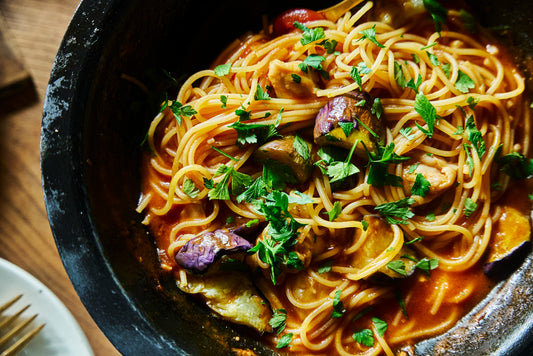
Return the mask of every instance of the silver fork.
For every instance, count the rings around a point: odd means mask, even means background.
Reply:
[[[11,356],[16,354],[22,350],[40,331],[44,326],[46,324],[42,324],[27,332],[21,335],[21,332],[38,316],[36,314],[19,323],[17,323],[22,313],[30,307],[27,305],[12,315],[3,317],[2,314],[22,297],[22,294],[19,295],[0,306],[0,356]],[[13,340],[18,337],[17,341],[8,348],[4,349],[9,342]]]

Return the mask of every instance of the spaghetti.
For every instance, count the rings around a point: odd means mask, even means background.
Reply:
[[[524,79],[498,46],[481,33],[470,34],[460,17],[465,13],[449,9],[444,27],[436,29],[427,12],[415,13],[405,25],[386,20],[387,10],[374,10],[371,1],[333,22],[323,18],[296,24],[297,29],[275,36],[270,28],[234,42],[217,60],[212,69],[200,71],[186,80],[175,100],[166,101],[151,125],[146,139],[153,153],[147,157],[144,189],[138,212],[143,211],[159,248],[163,267],[174,272],[180,288],[190,293],[192,280],[202,278],[175,262],[174,256],[198,235],[234,226],[267,223],[252,241],[255,246],[241,261],[280,323],[270,323],[278,332],[264,333],[265,341],[296,354],[392,355],[415,342],[445,332],[489,291],[492,282],[482,271],[497,235],[506,234],[500,220],[512,211],[525,218],[530,208],[524,194],[511,196],[512,182],[504,167],[505,157],[524,161],[530,149],[530,107],[524,96]],[[380,120],[383,130],[381,141],[374,138],[373,122],[336,122],[338,136],[326,134],[331,141],[348,139],[353,130],[367,134],[375,149],[358,139],[346,146],[339,160],[312,136],[318,114],[335,98],[347,98],[366,110],[371,120]],[[310,174],[301,180],[286,180],[276,169],[283,165],[267,147],[263,155],[257,154],[271,141],[282,146],[288,136],[295,141],[286,149],[313,163]],[[292,233],[289,243],[283,246],[282,233]],[[529,235],[529,223],[526,217],[523,233]],[[367,102],[358,101],[364,93]]]

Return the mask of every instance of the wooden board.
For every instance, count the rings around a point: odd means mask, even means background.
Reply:
[[[10,89],[14,89],[22,85],[30,80],[30,74],[25,68],[20,52],[16,45],[2,16],[0,14],[0,95]]]

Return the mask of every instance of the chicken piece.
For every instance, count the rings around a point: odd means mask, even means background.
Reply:
[[[276,59],[269,63],[269,66],[268,78],[278,98],[299,99],[314,97],[316,88],[315,80],[318,79],[313,77],[313,73],[304,73],[298,66],[301,62],[299,61],[285,62]]]
[[[207,306],[227,320],[239,324],[251,327],[260,332],[271,332],[273,328],[269,325],[269,321],[272,317],[272,313],[268,304],[260,295],[257,289],[252,283],[247,275],[238,271],[226,271],[223,273],[219,273],[201,276],[187,274],[187,285],[181,285],[178,281],[178,287],[185,292],[191,294],[199,294],[205,301]]]
[[[410,164],[405,164],[402,178],[405,193],[409,196],[416,179],[417,174],[421,174],[430,184],[429,190],[425,196],[413,195],[412,197],[416,202],[412,205],[421,205],[429,202],[454,185],[456,181],[457,169],[457,165],[449,163],[442,159],[434,156],[431,156],[424,152],[408,153],[411,158]]]

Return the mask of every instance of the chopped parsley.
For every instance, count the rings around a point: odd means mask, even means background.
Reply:
[[[294,139],[293,146],[296,151],[304,160],[308,160],[311,156],[310,149],[306,141],[303,140],[300,136],[296,135]]]
[[[372,317],[372,322],[374,326],[376,329],[377,334],[381,337],[383,337],[387,329],[388,325],[386,322],[376,317]]]
[[[468,93],[470,89],[476,88],[475,87],[475,82],[466,74],[460,70],[458,72],[458,77],[455,86],[456,89],[463,93]]]
[[[440,3],[435,0],[423,0],[423,3],[426,9],[430,14],[432,18],[435,25],[436,32],[441,32],[442,24],[446,23],[447,13],[448,15],[448,10],[441,5]]]
[[[411,133],[413,129],[412,127],[402,127],[399,131],[399,133],[405,137],[406,139],[410,140],[410,141],[414,139],[415,135]]]
[[[288,333],[286,334],[285,334],[281,337],[276,346],[276,348],[284,348],[290,345],[290,343],[292,340],[293,335],[292,333]]]
[[[296,21],[293,24],[295,28],[299,29],[299,30],[303,31],[302,37],[299,42],[303,45],[307,45],[308,44],[319,40],[325,38],[324,29],[320,27],[312,28],[311,29],[300,23]]]
[[[326,60],[326,58],[317,54],[310,54],[310,55],[306,57],[304,61],[297,66],[305,73],[309,73],[309,67],[313,68],[314,69],[319,72],[324,79],[328,79],[329,77],[329,73],[323,68],[322,63],[322,62]]]
[[[421,75],[419,74],[418,73],[416,84],[415,82],[413,78],[412,78],[406,83],[406,87],[410,88],[417,93],[418,93],[420,85],[422,84],[423,79]]]
[[[378,42],[376,38],[375,39],[376,33],[376,28],[375,30],[376,25],[375,24],[372,28],[364,30],[359,32],[362,36],[358,41],[362,40],[367,39],[376,45],[381,48],[385,48],[385,46]]]
[[[463,9],[461,9],[460,12],[460,17],[465,27],[470,33],[475,34],[477,33],[477,24],[475,18],[470,13]]]
[[[191,198],[193,198],[193,199],[197,197],[199,193],[199,189],[195,186],[195,184],[193,180],[187,178],[183,183],[182,188],[184,193]]]
[[[357,68],[354,64],[351,69],[350,74],[351,78],[356,82],[360,89],[362,89],[362,80],[359,71],[358,66]]]
[[[318,273],[321,274],[329,272],[333,269],[332,268],[333,261],[331,260],[323,263],[318,269]]]
[[[331,210],[327,212],[329,219],[329,221],[333,221],[340,215],[342,211],[342,207],[339,201],[335,201],[335,202]]]
[[[169,106],[168,103],[168,99],[165,99],[165,100],[160,110],[161,111],[168,107],[170,109],[174,116],[179,126],[180,124],[181,126],[181,118],[182,116],[186,117],[190,117],[196,114],[197,114],[196,110],[194,109],[189,105],[184,105],[182,104],[178,101],[173,101]]]
[[[528,179],[533,177],[533,159],[529,159],[522,154],[517,152],[513,152],[509,154],[500,157],[499,153],[501,150],[501,145],[498,149],[498,153],[496,156],[496,162],[500,169],[500,170],[508,175],[512,178],[517,180],[522,179]]]
[[[227,64],[222,64],[215,67],[214,69],[215,75],[220,76],[218,77],[224,76],[230,73],[231,68],[232,64],[230,63],[225,63]]]
[[[227,107],[227,100],[228,100],[227,96],[223,95],[221,95],[220,98],[221,103],[222,103],[221,107],[224,109],[228,108]]]
[[[403,276],[407,276],[407,273],[405,269],[405,265],[404,261],[400,260],[394,260],[387,263],[387,268]]]
[[[415,125],[425,134],[430,138],[432,137],[434,129],[435,122],[437,117],[435,107],[431,103],[425,96],[423,93],[419,92],[416,96],[414,106],[415,111],[423,118],[429,128],[427,129],[424,128],[415,121]]]
[[[416,176],[415,181],[411,189],[411,194],[413,195],[417,195],[423,197],[425,197],[428,192],[429,192],[431,185],[430,183],[421,173],[417,173]]]
[[[470,141],[477,152],[480,159],[486,151],[486,146],[483,139],[481,132],[477,128],[473,117],[472,115],[467,118],[465,126],[465,131],[467,134]]]
[[[424,257],[416,263],[415,267],[429,274],[430,271],[435,269],[439,266],[439,261],[436,259],[429,259],[425,257]]]
[[[468,198],[465,199],[464,208],[464,214],[467,218],[471,216],[474,213],[478,206],[472,199],[468,197]]]
[[[371,110],[372,114],[376,115],[377,119],[379,120],[383,114],[384,112],[384,111],[380,98],[378,98],[376,97],[372,105]]]
[[[352,163],[351,164],[351,159],[356,147],[361,140],[356,140],[353,145],[348,155],[344,161],[330,161],[326,168],[326,173],[330,178],[330,183],[344,179],[361,171]]]
[[[294,82],[298,84],[301,83],[301,77],[299,75],[295,74],[291,74],[291,77]]]
[[[267,91],[263,89],[259,84],[254,95],[254,99],[257,100],[269,100],[271,99]]]
[[[333,309],[331,317],[334,318],[338,318],[342,316],[345,313],[346,309],[345,309],[342,301],[340,298],[342,291],[343,290],[336,290],[333,301]]]
[[[388,173],[387,168],[389,164],[397,164],[411,158],[397,155],[394,151],[395,144],[392,142],[385,147],[378,145],[377,148],[377,153],[372,153],[368,152],[370,168],[367,179],[367,183],[375,187],[382,187],[388,185],[402,187],[402,181],[401,177]]]
[[[374,345],[374,339],[372,331],[369,329],[364,329],[354,332],[353,336],[352,336],[355,341],[361,344],[366,346],[371,347]]]
[[[401,64],[395,61],[394,64],[394,75],[396,83],[402,88],[405,88],[407,84],[406,78],[405,78],[403,70]]]
[[[286,326],[287,312],[285,309],[276,309],[278,310],[274,310],[272,317],[269,321],[269,325],[272,326],[273,329],[277,329],[277,335],[278,335],[284,330]]]
[[[381,204],[375,207],[379,214],[382,215],[389,224],[407,224],[407,219],[413,218],[414,214],[409,207],[416,201],[412,198],[404,198],[397,201],[390,202]]]

